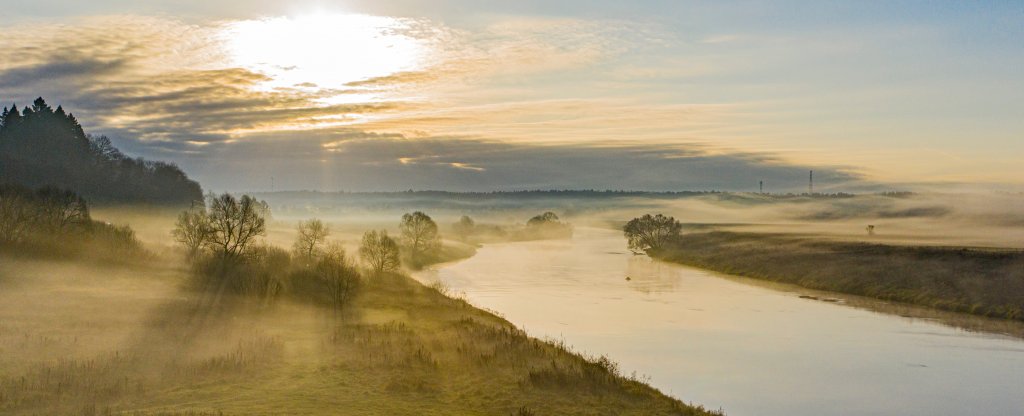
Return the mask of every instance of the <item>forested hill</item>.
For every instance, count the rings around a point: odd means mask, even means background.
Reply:
[[[0,183],[13,183],[33,188],[52,186],[72,190],[91,202],[112,203],[146,203],[164,205],[183,205],[202,199],[202,190],[198,183],[190,179],[174,164],[128,157],[112,145],[108,137],[87,135],[73,115],[64,111],[62,107],[52,108],[41,98],[37,98],[32,106],[19,110],[16,106],[4,107],[0,119]]]

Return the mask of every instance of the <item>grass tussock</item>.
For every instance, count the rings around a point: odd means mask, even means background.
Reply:
[[[650,253],[656,258],[730,274],[802,286],[813,289],[845,293],[989,317],[1024,320],[1024,251],[975,248],[906,246],[834,241],[779,235],[729,232],[687,233],[665,249]]]

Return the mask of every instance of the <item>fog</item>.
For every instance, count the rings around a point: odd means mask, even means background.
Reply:
[[[304,301],[296,295],[261,297],[197,290],[195,270],[171,235],[179,210],[102,205],[91,210],[93,220],[131,227],[144,250],[135,254],[100,258],[0,253],[0,403],[17,413],[44,412],[94,414],[151,403],[153,410],[179,403],[185,393],[175,393],[175,386],[220,380],[230,384],[277,392],[283,382],[331,362],[360,362],[372,344],[360,338],[337,338],[338,331],[393,331],[389,325],[410,319],[410,310],[388,305],[396,298],[373,293],[387,289],[373,285],[343,323],[325,306]],[[255,195],[270,207],[265,235],[259,243],[289,249],[295,240],[297,221],[318,217],[330,227],[329,241],[342,246],[350,263],[359,266],[359,240],[365,231],[382,228],[397,236],[402,213],[423,210],[438,223],[444,248],[465,250],[447,260],[455,261],[472,255],[476,248],[506,241],[543,238],[525,233],[527,220],[548,210],[576,228],[620,229],[627,220],[649,212],[671,215],[683,223],[684,233],[714,230],[791,235],[818,239],[908,245],[1019,248],[1024,240],[1024,194],[931,194],[783,195],[704,193],[630,193],[555,192],[478,194],[436,193],[353,194],[267,193]],[[455,224],[463,215],[472,217],[480,231],[472,236],[457,235]],[[396,354],[420,354],[408,344]],[[873,236],[866,231],[868,224],[876,226]]]
[[[552,211],[574,224],[617,228],[631,218],[647,213],[663,213],[693,227],[808,235],[833,238],[902,244],[961,245],[984,247],[1018,247],[1024,244],[1024,193],[927,194],[793,195],[771,195],[748,193],[657,193],[525,192],[466,194],[435,192],[365,193],[294,193],[280,192],[256,194],[270,203],[278,220],[292,221],[309,217],[319,217],[347,229],[357,230],[367,225],[384,227],[397,225],[396,218],[406,211],[421,210],[433,216],[441,225],[449,225],[465,214],[479,221],[507,226],[524,223],[530,217],[544,211]],[[865,229],[869,225],[875,225],[875,234],[869,236]]]

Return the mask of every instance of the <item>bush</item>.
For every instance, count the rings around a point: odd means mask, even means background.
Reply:
[[[125,259],[124,253],[138,254],[144,251],[131,228],[92,220],[86,202],[74,192],[50,187],[32,190],[20,185],[0,185],[0,249],[16,253],[64,257],[85,254],[98,258]]]
[[[550,239],[571,238],[573,234],[573,228],[569,223],[561,221],[555,213],[549,211],[531,218],[527,222],[520,239],[532,240],[533,239]]]
[[[290,251],[274,246],[262,244],[251,247],[240,257],[222,255],[216,252],[210,252],[196,258],[193,265],[195,285],[198,289],[211,292],[232,294],[258,300],[264,304],[269,304],[283,296],[289,296],[297,300],[330,307],[340,313],[357,293],[361,285],[361,276],[356,268],[349,262],[340,246],[332,244],[311,262],[303,257],[300,262]]]

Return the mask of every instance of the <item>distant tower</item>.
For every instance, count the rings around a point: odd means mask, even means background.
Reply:
[[[764,193],[764,189],[763,187],[764,183],[762,179],[760,182],[759,180],[759,193]]]
[[[814,193],[813,188],[813,171],[812,169],[809,173],[809,194],[813,194]]]

